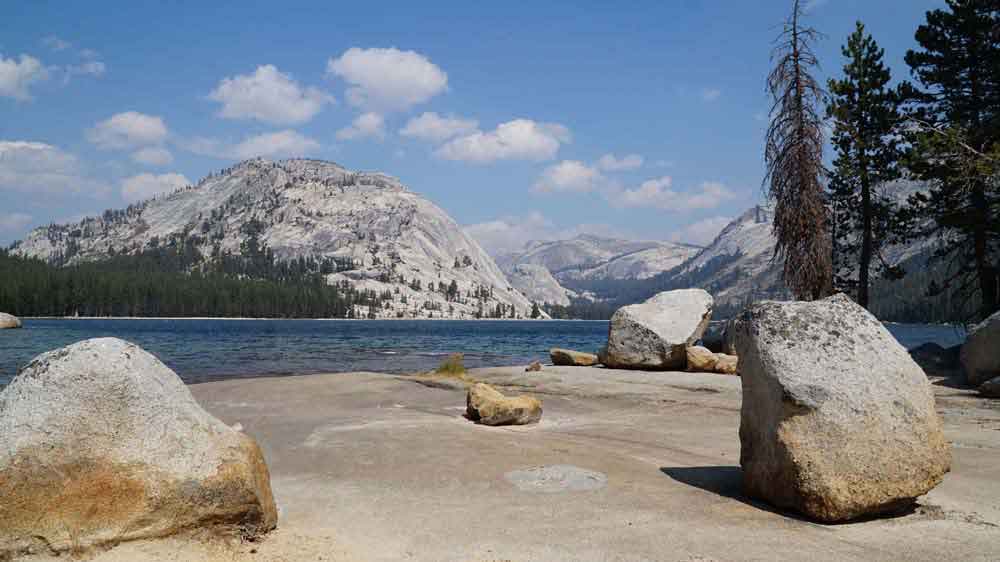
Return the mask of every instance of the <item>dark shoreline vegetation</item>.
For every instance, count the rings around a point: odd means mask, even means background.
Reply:
[[[0,250],[0,308],[18,316],[171,317],[354,318],[357,309],[366,310],[380,306],[386,296],[370,291],[359,291],[347,284],[328,285],[322,275],[336,265],[303,259],[287,262],[232,256],[213,267],[189,269],[192,261],[201,262],[182,251],[169,248],[155,248],[134,256],[119,255],[103,261],[57,267],[36,259],[19,257]]]

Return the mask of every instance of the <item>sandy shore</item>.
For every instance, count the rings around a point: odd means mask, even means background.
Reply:
[[[1000,402],[981,399],[966,390],[935,384],[938,405],[954,450],[953,472],[910,513],[898,517],[832,526],[807,522],[741,496],[738,437],[741,380],[735,377],[680,373],[640,373],[593,368],[546,368],[540,373],[524,373],[522,367],[473,370],[470,376],[504,387],[507,392],[530,392],[544,399],[543,422],[533,427],[495,428],[476,426],[463,418],[465,392],[451,382],[421,384],[405,377],[364,373],[228,381],[191,386],[194,396],[211,412],[229,423],[239,423],[261,443],[268,460],[280,513],[279,529],[258,543],[223,542],[205,538],[128,543],[94,557],[101,561],[167,560],[274,561],[323,560],[471,562],[484,561],[811,560],[1000,560]],[[531,467],[557,466],[547,474],[566,478],[533,481]]]

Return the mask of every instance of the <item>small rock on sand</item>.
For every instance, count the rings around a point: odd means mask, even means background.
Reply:
[[[690,372],[697,372],[727,374],[737,374],[738,356],[719,353],[714,353],[705,347],[697,346],[692,346],[687,348],[687,370]]]
[[[738,362],[739,364],[738,356],[721,353],[717,353],[716,358],[715,373],[734,375],[738,374]]]
[[[710,350],[701,346],[691,346],[686,349],[687,370],[691,372],[714,372],[716,367],[716,355]]]
[[[466,411],[468,418],[480,424],[493,426],[506,425],[521,425],[535,423],[539,421],[542,414],[542,402],[534,397],[526,396],[507,397],[491,386],[483,383],[476,383],[468,390]]]
[[[530,363],[525,369],[526,372],[538,372],[542,370],[542,365],[540,361],[535,360]]]
[[[561,366],[593,366],[598,364],[599,360],[597,355],[588,353],[565,349],[555,348],[550,350],[550,357],[554,365]]]

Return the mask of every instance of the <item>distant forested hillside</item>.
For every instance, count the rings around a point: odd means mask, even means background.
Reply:
[[[58,267],[37,259],[14,256],[0,249],[0,310],[21,316],[135,316],[298,317],[302,318],[329,317],[349,318],[365,314],[393,296],[366,291],[357,291],[347,285],[327,285],[322,275],[339,267],[335,262],[303,259],[277,263],[266,250],[248,251],[246,256],[226,255],[209,267],[189,244],[155,247],[137,255],[119,255],[104,261]]]

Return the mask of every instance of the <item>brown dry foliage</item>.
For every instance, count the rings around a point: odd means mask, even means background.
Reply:
[[[829,219],[822,182],[824,133],[823,122],[817,110],[822,104],[823,90],[809,72],[819,64],[811,47],[819,36],[817,30],[801,27],[802,11],[799,0],[795,0],[792,13],[777,40],[772,56],[775,65],[768,78],[767,87],[774,101],[770,113],[770,124],[766,137],[765,159],[767,168],[765,180],[767,193],[774,203],[774,231],[777,241],[774,259],[783,259],[783,280],[797,299],[808,300],[823,298],[832,292],[832,243],[828,227]]]

